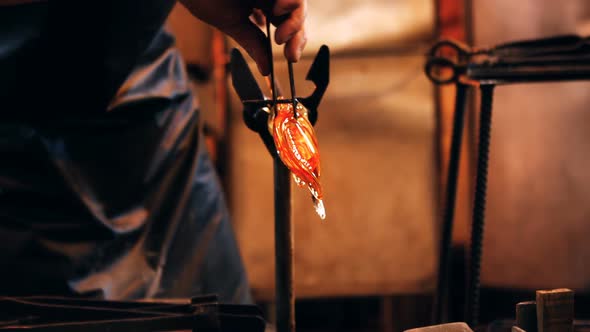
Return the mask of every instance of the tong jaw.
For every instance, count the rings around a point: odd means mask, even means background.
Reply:
[[[244,122],[249,129],[258,133],[271,156],[277,157],[276,149],[273,138],[269,133],[267,125],[269,113],[267,111],[268,106],[265,105],[266,99],[252,73],[243,56],[239,50],[235,48],[231,51],[230,62],[230,69],[232,80],[232,84],[243,105],[243,110],[242,114]]]
[[[242,54],[238,49],[234,48],[231,52],[230,61],[230,69],[232,80],[232,84],[244,106],[243,115],[245,123],[249,129],[260,133],[266,126],[266,122],[268,115],[259,104],[250,102],[251,101],[265,101],[266,99],[247,63]]]
[[[326,90],[329,83],[329,55],[330,57],[329,49],[326,45],[322,45],[319,50],[310,68],[306,77],[306,80],[313,82],[315,86],[315,89],[311,95],[305,98],[297,98],[308,110],[308,117],[311,124],[315,125],[318,116],[317,109]]]
[[[249,109],[252,106],[261,110],[264,107],[272,107],[272,101],[266,98],[262,92],[255,79],[243,56],[239,50],[235,49],[231,50],[230,68],[232,79],[232,84],[235,90],[245,107],[245,112],[255,114],[254,110]],[[315,86],[313,93],[307,97],[295,97],[308,109],[308,116],[311,123],[315,124],[317,117],[317,109],[326,90],[329,83],[329,48],[324,44],[319,50],[306,76],[306,80],[313,82]],[[261,127],[252,123],[247,118],[246,123],[249,128],[255,131]]]
[[[245,123],[248,128],[258,133],[272,156],[276,156],[276,150],[273,139],[268,130],[267,121],[268,123],[269,109],[273,107],[272,101],[265,97],[241,52],[237,49],[231,50],[230,65],[230,69],[233,87],[241,100],[244,107],[243,112],[243,118]],[[296,97],[296,99],[306,107],[308,111],[308,118],[312,125],[317,121],[318,116],[317,109],[326,90],[329,83],[329,48],[323,45],[319,50],[307,74],[306,79],[314,83],[315,88],[311,95],[304,98]]]

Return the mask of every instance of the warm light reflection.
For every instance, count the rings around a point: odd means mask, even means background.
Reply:
[[[320,182],[320,155],[317,140],[314,129],[307,117],[307,111],[301,103],[297,103],[297,117],[293,111],[293,105],[290,103],[277,104],[276,109],[273,109],[269,118],[269,129],[273,137],[277,150],[277,152],[282,161],[291,170],[295,183],[300,187],[307,187],[311,193],[315,209],[322,220],[326,216],[322,198],[323,198],[322,188]]]

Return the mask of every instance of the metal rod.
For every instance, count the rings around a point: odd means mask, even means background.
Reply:
[[[298,114],[297,113],[297,103],[296,98],[295,87],[293,69],[293,63],[290,61],[288,61],[288,72],[290,85],[290,89],[293,108],[293,112],[294,118],[297,118]]]
[[[466,320],[473,329],[478,324],[479,314],[480,286],[481,261],[483,245],[487,181],[489,150],[491,126],[492,114],[492,106],[494,85],[481,85],[481,104],[479,129],[478,157],[475,193],[473,208],[473,212],[471,242],[469,268],[469,279],[467,295]]]
[[[455,105],[450,152],[447,173],[445,204],[439,251],[439,262],[437,284],[437,290],[434,300],[432,322],[434,324],[440,324],[445,322],[445,307],[448,302],[451,256],[451,246],[458,178],[459,164],[461,152],[462,136],[464,125],[464,118],[467,86],[460,83],[456,85],[456,92]]]
[[[270,71],[270,86],[272,95],[272,99],[273,103],[275,103],[277,99],[277,93],[275,87],[275,82],[274,65],[272,47],[272,40],[270,30],[270,18],[268,18],[266,24],[267,35],[268,47],[268,52]],[[275,111],[276,113],[276,108]]]
[[[583,64],[571,62],[571,64],[563,63],[563,64],[530,66],[514,64],[514,65],[479,66],[473,65],[468,68],[466,72],[466,77],[470,80],[492,84],[509,84],[533,82],[554,82],[565,81],[586,80],[590,79],[590,65],[588,65],[589,59]]]
[[[274,194],[275,216],[275,267],[277,332],[295,332],[295,300],[293,284],[294,275],[293,270],[294,232],[293,234],[291,203],[291,180],[290,171],[282,162],[277,155],[274,159]]]
[[[291,174],[289,170],[283,163],[277,154],[273,158],[274,168],[274,202],[275,224],[275,285],[276,317],[276,332],[295,332],[295,300],[293,282],[293,269],[294,261],[293,257],[294,247],[294,241],[291,205],[292,205],[291,194]],[[270,19],[267,19],[267,33],[271,75],[271,86],[273,102],[273,106],[276,105],[278,92],[276,88],[274,70],[272,48],[272,43],[270,31]],[[292,79],[292,65],[289,63],[292,96],[294,100],[294,85]],[[274,110],[276,113],[276,106]]]

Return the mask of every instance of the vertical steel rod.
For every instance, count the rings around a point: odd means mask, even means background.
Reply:
[[[275,224],[275,285],[276,317],[276,332],[295,332],[295,302],[293,282],[293,262],[294,241],[291,205],[292,205],[291,194],[291,175],[289,169],[285,166],[276,154],[273,159],[274,167],[274,202]],[[272,47],[272,43],[270,31],[270,19],[267,19],[267,30],[268,46],[271,74],[271,86],[273,102],[275,106],[278,93],[275,81]],[[292,78],[292,65],[290,64],[291,93],[294,93],[294,84]],[[276,116],[276,106],[274,111]]]
[[[291,100],[292,98],[293,114],[296,119],[298,115],[297,110],[297,103],[296,96],[294,79],[293,68],[293,63],[290,61],[288,61],[288,72],[290,84]]]
[[[292,221],[291,200],[291,177],[288,169],[277,155],[274,159],[274,194],[275,216],[275,248],[276,316],[277,332],[295,332],[295,300],[293,284],[294,275],[293,266],[294,237]]]
[[[467,295],[466,320],[473,329],[478,324],[479,316],[480,284],[481,262],[483,242],[486,200],[488,165],[492,112],[492,106],[494,85],[481,85],[481,105],[479,127],[478,157],[475,194],[473,208],[473,212],[471,242],[469,268],[469,279]]]
[[[277,93],[275,83],[274,62],[272,48],[272,40],[270,30],[270,18],[267,18],[266,26],[267,34],[267,50],[269,59],[270,75],[270,79],[271,85],[270,87],[272,96],[273,106],[277,99]]]
[[[451,248],[452,236],[458,179],[459,165],[461,153],[462,137],[464,125],[464,118],[467,86],[458,82],[456,86],[456,94],[450,152],[447,172],[446,191],[444,206],[444,211],[439,250],[439,255],[437,285],[434,301],[432,319],[434,324],[440,324],[445,322],[445,308],[448,303],[448,296],[450,284]]]

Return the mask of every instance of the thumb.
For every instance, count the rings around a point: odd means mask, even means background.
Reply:
[[[242,47],[243,47],[250,56],[256,63],[261,74],[265,76],[269,75],[270,71],[270,60],[267,48],[267,37],[254,23],[249,20],[246,20],[242,23],[223,28],[222,31],[232,38]]]

